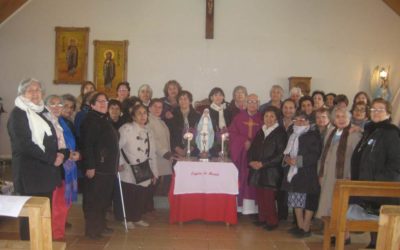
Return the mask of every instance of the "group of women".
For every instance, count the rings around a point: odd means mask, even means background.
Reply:
[[[199,150],[195,144],[187,145],[183,137],[186,132],[195,132],[201,114],[193,106],[193,95],[173,79],[165,84],[163,98],[153,98],[151,86],[145,84],[140,87],[137,96],[130,96],[130,86],[128,82],[120,82],[116,88],[117,98],[109,100],[106,94],[96,91],[95,85],[90,82],[82,83],[80,96],[76,99],[68,94],[62,96],[52,95],[43,100],[43,88],[38,80],[30,78],[20,83],[14,109],[10,115],[8,126],[13,152],[13,172],[16,191],[23,195],[47,196],[52,200],[53,238],[63,239],[68,209],[72,201],[76,200],[79,179],[83,179],[83,207],[86,225],[86,235],[95,240],[113,231],[106,226],[105,215],[113,199],[115,219],[122,220],[122,209],[116,172],[120,174],[128,228],[132,229],[136,226],[150,226],[142,218],[143,214],[154,209],[152,201],[155,192],[167,193],[173,161],[186,156],[188,148],[192,156],[198,156]],[[400,181],[400,130],[390,123],[391,105],[383,99],[370,100],[365,92],[356,93],[350,112],[346,110],[350,100],[344,95],[326,94],[322,91],[314,91],[311,96],[303,96],[300,88],[291,88],[289,99],[283,100],[283,88],[275,84],[270,91],[270,101],[260,106],[257,95],[252,95],[251,106],[261,116],[261,125],[254,138],[245,141],[250,172],[247,185],[255,187],[259,213],[255,224],[269,230],[276,229],[279,219],[287,219],[288,207],[293,207],[297,226],[289,231],[297,237],[307,237],[311,235],[310,226],[313,216],[319,217],[329,215],[335,179]],[[214,144],[209,153],[211,157],[218,155],[222,134],[230,130],[230,125],[235,116],[248,111],[247,89],[243,86],[234,87],[231,103],[226,102],[224,90],[217,87],[210,91],[207,105],[215,135]],[[131,166],[147,163],[154,177],[137,183]],[[21,237],[27,238],[27,221],[21,221]],[[362,206],[378,205],[363,201]],[[75,112],[77,105],[81,109]]]

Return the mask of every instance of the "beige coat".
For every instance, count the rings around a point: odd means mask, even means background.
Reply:
[[[333,193],[334,187],[336,180],[336,155],[339,143],[339,139],[337,142],[332,142],[327,154],[325,161],[324,171],[321,182],[321,189],[318,210],[315,217],[320,218],[323,216],[329,216],[331,212],[332,200]],[[351,171],[351,158],[354,150],[356,146],[361,138],[361,132],[353,132],[349,134],[347,141],[347,146],[345,154],[344,169],[344,179],[350,179]],[[324,147],[328,137],[329,137],[329,134],[325,136]]]
[[[157,166],[156,168],[157,162],[155,154],[155,144],[154,137],[150,130],[147,128],[140,127],[137,123],[131,122],[123,125],[119,130],[120,136],[119,145],[120,149],[123,149],[128,159],[131,164],[137,164],[146,161],[148,158],[149,160],[150,167],[155,177],[159,177]],[[134,184],[146,187],[151,184],[151,179],[137,184],[131,168],[124,158],[121,152],[120,157],[120,163],[123,167],[123,170],[120,172],[121,180],[126,183]],[[149,152],[149,156],[147,156],[148,144],[146,140],[148,135],[150,148]]]
[[[149,122],[147,126],[154,136],[155,140],[156,148],[156,155],[157,165],[159,176],[167,175],[171,175],[172,173],[171,161],[168,160],[163,157],[166,153],[171,151],[170,144],[170,134],[169,130],[164,121],[157,117],[149,113]]]

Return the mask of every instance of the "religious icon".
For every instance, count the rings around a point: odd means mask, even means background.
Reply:
[[[110,89],[112,86],[112,82],[115,76],[115,64],[113,58],[113,51],[109,50],[110,51],[106,51],[105,55],[105,59],[103,67],[103,69],[104,85],[106,89]]]
[[[55,72],[54,83],[79,84],[87,79],[87,65],[88,43],[88,38],[89,28],[79,28],[59,27],[54,28],[56,32],[55,65]]]
[[[95,40],[94,43],[95,47],[94,54],[94,81],[96,85],[98,91],[101,91],[112,97],[116,95],[116,87],[119,82],[126,81],[127,77],[127,47],[129,43],[127,40],[123,41],[101,41]]]
[[[76,45],[76,41],[75,39],[71,39],[69,45],[67,49],[66,55],[67,65],[67,70],[69,75],[73,75],[76,73],[76,69],[78,65],[78,49]]]
[[[208,39],[213,39],[214,37],[214,0],[206,0],[206,31],[205,38]]]
[[[203,159],[208,159],[209,149],[213,146],[214,140],[214,132],[211,120],[209,113],[209,109],[204,109],[203,113],[197,126],[196,143],[200,151],[200,158]]]

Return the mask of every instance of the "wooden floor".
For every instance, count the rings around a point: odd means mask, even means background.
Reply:
[[[98,241],[91,240],[83,236],[84,228],[83,214],[80,205],[74,205],[70,211],[68,221],[72,224],[71,228],[67,230],[66,235],[67,249],[80,250],[116,249],[120,250],[127,249],[152,249],[156,250],[171,249],[180,249],[184,250],[199,249],[247,249],[251,250],[264,249],[296,250],[309,249],[318,250],[322,248],[322,236],[315,234],[311,237],[305,240],[300,240],[293,237],[286,232],[291,226],[290,222],[282,222],[276,231],[268,232],[251,224],[252,219],[248,216],[240,216],[238,225],[227,227],[222,223],[207,223],[199,221],[184,223],[182,226],[178,225],[170,225],[168,222],[168,210],[164,209],[159,209],[155,212],[145,216],[145,220],[151,224],[149,228],[136,228],[125,233],[122,223],[113,220],[111,214],[108,225],[114,229],[114,233],[110,236]],[[0,239],[18,239],[18,227],[16,219],[0,218]],[[366,234],[356,234],[352,236],[353,244],[345,249],[357,249],[365,247],[370,237]]]

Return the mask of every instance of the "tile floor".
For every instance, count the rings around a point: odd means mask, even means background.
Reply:
[[[251,224],[252,219],[248,216],[240,216],[238,225],[228,227],[223,223],[209,223],[198,221],[184,223],[183,225],[170,225],[168,222],[168,209],[159,209],[155,212],[145,216],[145,220],[152,225],[148,228],[136,228],[126,233],[121,222],[114,221],[111,215],[109,219],[109,226],[114,229],[114,233],[110,236],[98,241],[90,240],[83,236],[84,229],[83,216],[80,205],[75,205],[71,208],[68,221],[73,225],[66,232],[67,249],[76,250],[83,250],[114,249],[118,250],[133,249],[151,249],[155,250],[174,249],[190,250],[197,249],[246,249],[252,250],[263,249],[298,250],[309,249],[316,250],[322,248],[322,236],[314,234],[313,236],[305,240],[300,240],[293,237],[286,232],[292,225],[288,222],[283,222],[276,231],[268,232]],[[0,218],[0,239],[18,239],[18,228],[16,219]],[[353,244],[345,248],[348,249],[358,249],[364,247],[368,242],[368,234],[356,234],[352,236]]]

